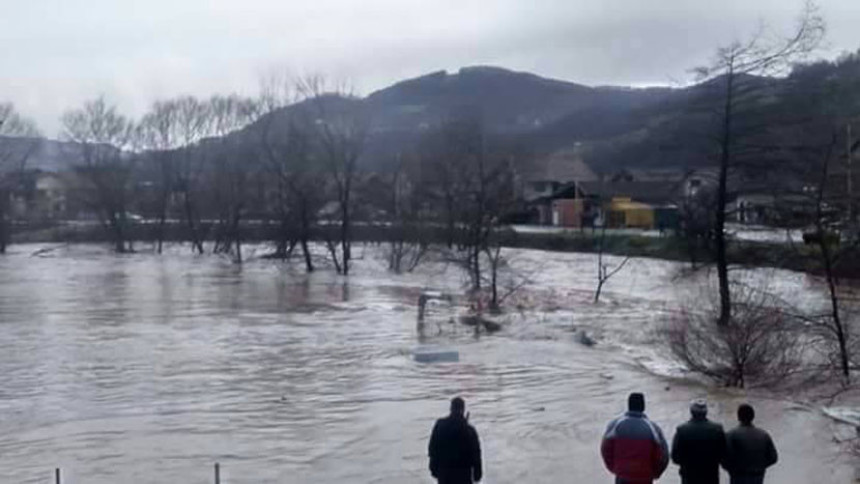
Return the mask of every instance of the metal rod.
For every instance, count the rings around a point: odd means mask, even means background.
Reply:
[[[219,463],[215,463],[215,484],[220,484],[221,480],[220,479],[220,465]]]
[[[55,471],[55,484],[61,484],[61,472],[59,468],[56,468]]]

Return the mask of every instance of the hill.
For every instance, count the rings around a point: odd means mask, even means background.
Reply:
[[[569,82],[544,78],[530,73],[518,72],[496,67],[479,66],[462,68],[457,73],[437,72],[400,82],[371,94],[354,105],[364,109],[371,123],[370,136],[363,160],[366,167],[375,168],[385,165],[385,160],[412,148],[424,133],[451,117],[465,113],[480,117],[488,134],[513,139],[538,153],[569,147],[579,142],[601,140],[634,132],[647,122],[647,117],[639,114],[659,111],[659,106],[679,94],[679,90],[664,88],[639,89],[620,87],[591,87]],[[261,121],[258,125],[266,122],[281,123],[295,113],[301,106],[291,106],[272,114],[277,119]]]
[[[463,68],[453,73],[441,71],[402,81],[362,98],[326,97],[326,106],[335,111],[361,110],[370,121],[368,142],[361,161],[367,170],[381,169],[398,154],[412,150],[427,132],[450,118],[464,113],[481,117],[486,134],[509,140],[537,155],[579,146],[587,162],[597,171],[610,171],[625,167],[676,168],[699,166],[707,162],[711,149],[707,134],[713,134],[712,118],[696,104],[720,87],[721,79],[682,88],[633,88],[613,86],[593,87],[495,67],[477,66]],[[789,78],[749,78],[742,81],[766,87],[756,90],[764,105],[773,111],[786,109],[806,94],[795,86],[823,86],[835,78],[860,79],[859,56],[853,55],[837,61],[824,61],[797,68]],[[64,142],[44,141],[31,158],[30,166],[47,170],[62,170],[70,165]],[[287,121],[305,106],[296,104],[271,113],[250,126],[229,136],[251,136],[263,126],[276,126]],[[216,143],[202,144],[218,148]]]

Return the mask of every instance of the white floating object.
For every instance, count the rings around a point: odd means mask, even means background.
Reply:
[[[413,350],[413,357],[414,361],[421,363],[459,362],[459,353],[457,350],[434,347],[420,347]]]

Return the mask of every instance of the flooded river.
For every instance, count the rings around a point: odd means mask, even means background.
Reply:
[[[447,323],[449,307],[434,307],[425,337],[416,334],[416,298],[425,289],[462,292],[462,277],[454,268],[428,264],[415,274],[392,277],[369,252],[346,281],[326,269],[308,276],[298,267],[256,259],[240,267],[214,257],[195,257],[178,248],[169,254],[114,256],[93,245],[37,252],[42,246],[17,246],[0,261],[0,483],[47,483],[58,466],[70,484],[163,483],[212,483],[212,463],[221,462],[223,483],[429,483],[425,446],[433,420],[447,413],[447,400],[462,394],[484,444],[487,483],[611,482],[599,458],[599,440],[607,420],[623,410],[628,391],[645,391],[651,416],[670,435],[685,418],[690,399],[707,393],[715,419],[731,425],[736,404],[749,398],[758,408],[760,425],[773,432],[782,462],[771,472],[771,482],[786,484],[848,483],[853,474],[833,440],[834,425],[814,411],[760,394],[716,391],[654,375],[642,367],[662,364],[648,329],[678,307],[674,263],[636,260],[607,286],[604,303],[590,304],[595,259],[588,255],[517,252],[518,265],[533,268],[531,278],[554,309],[511,316],[509,326],[497,335],[476,337],[470,330]],[[460,363],[427,365],[412,362],[409,351],[420,344],[439,344],[459,349]],[[576,327],[603,338],[593,349],[575,343]],[[812,291],[800,275],[782,275],[799,295]],[[661,482],[678,483],[677,468],[671,467]]]

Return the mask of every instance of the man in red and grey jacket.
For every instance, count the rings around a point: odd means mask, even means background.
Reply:
[[[648,419],[644,413],[645,407],[645,396],[640,393],[631,393],[628,399],[628,412],[612,421],[608,426],[601,445],[601,452],[606,468],[616,476],[616,484],[649,484],[660,477],[667,467],[669,460],[668,445],[660,428]]]

